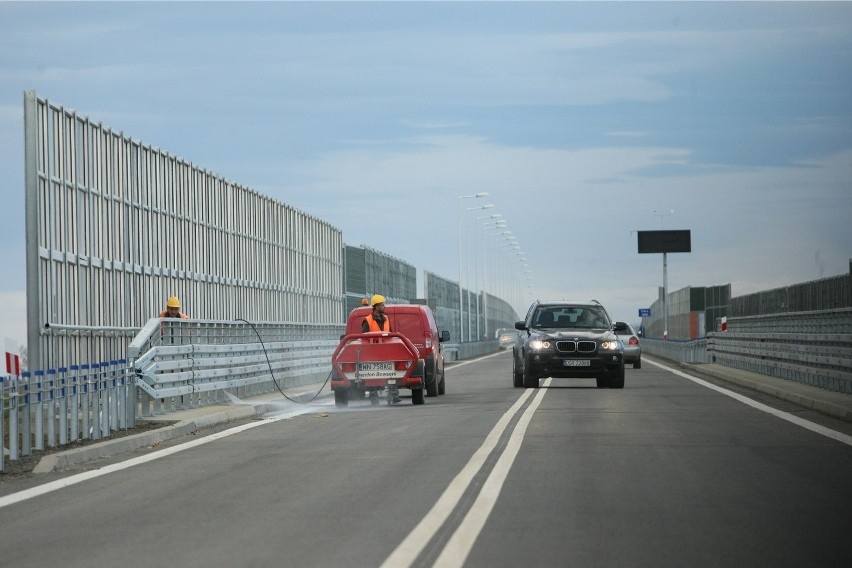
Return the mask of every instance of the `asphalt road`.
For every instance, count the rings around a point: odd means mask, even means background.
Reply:
[[[415,407],[406,399],[398,406],[355,404],[338,411],[329,396],[311,406],[283,405],[277,414],[220,429],[214,435],[169,443],[110,460],[106,467],[47,474],[0,498],[0,563],[14,567],[287,566],[357,567],[398,566],[848,566],[852,558],[848,529],[852,524],[852,447],[847,425],[830,423],[812,430],[647,362],[641,370],[628,369],[624,390],[596,389],[593,380],[555,380],[539,390],[512,388],[510,354],[504,353],[453,366],[448,372],[447,394]]]

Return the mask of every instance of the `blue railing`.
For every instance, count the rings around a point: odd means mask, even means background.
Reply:
[[[18,376],[0,376],[0,403],[3,419],[0,423],[0,440],[7,449],[9,459],[16,460],[33,452],[86,440],[108,438],[111,432],[135,426],[135,384],[124,359],[105,362],[25,372]],[[0,470],[3,469],[5,456],[0,456]]]

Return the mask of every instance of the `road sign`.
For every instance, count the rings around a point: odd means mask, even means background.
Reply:
[[[639,309],[638,312],[639,317],[650,317],[651,315],[651,310],[649,309]]]

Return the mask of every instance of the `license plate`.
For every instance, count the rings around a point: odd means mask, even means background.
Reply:
[[[563,365],[567,367],[585,367],[590,366],[591,362],[590,360],[563,360]]]
[[[362,372],[389,371],[393,371],[394,370],[392,362],[374,362],[372,363],[360,363],[358,366],[358,370]]]

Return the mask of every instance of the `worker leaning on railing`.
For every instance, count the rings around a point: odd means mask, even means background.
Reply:
[[[166,309],[160,313],[159,317],[163,318],[167,317],[172,318],[191,319],[188,315],[180,311],[181,305],[177,296],[168,297]]]
[[[183,344],[191,342],[191,331],[187,326],[171,324],[170,326],[162,322],[160,329],[161,342],[167,344]],[[188,315],[182,312],[180,302],[177,296],[168,297],[166,309],[159,314],[159,318],[172,318],[188,320],[191,318]]]

